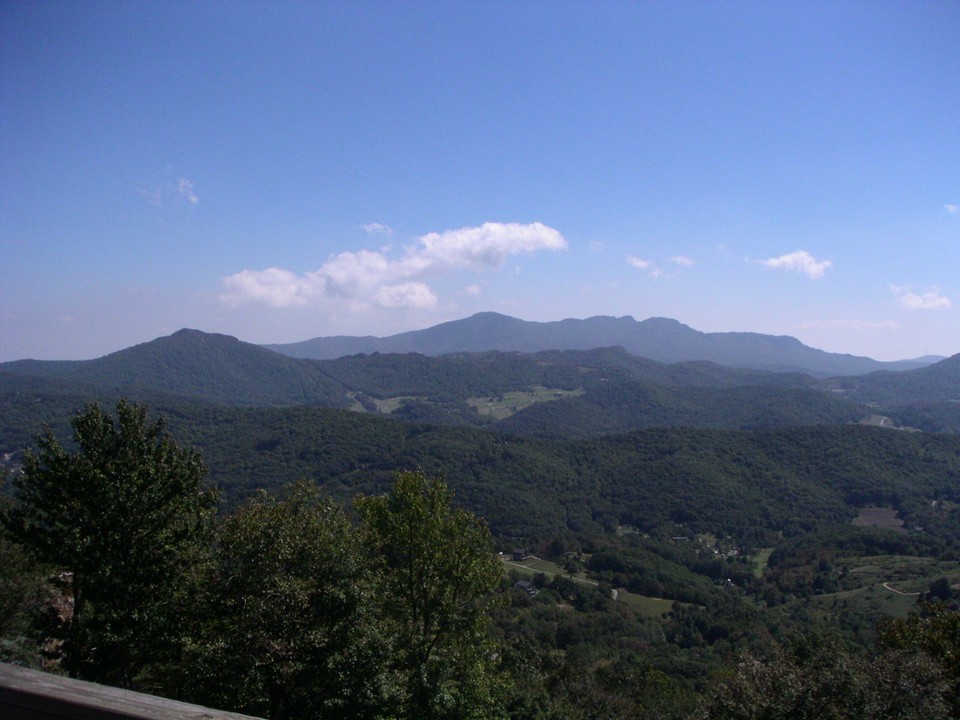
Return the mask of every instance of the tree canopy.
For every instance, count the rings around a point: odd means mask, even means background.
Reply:
[[[495,652],[488,640],[488,609],[503,572],[486,525],[466,510],[451,507],[451,492],[443,481],[418,471],[397,473],[390,495],[357,498],[363,540],[378,565],[384,629],[395,643],[389,660],[402,685],[401,716],[412,718],[448,718],[490,717],[495,703],[491,674]]]
[[[60,570],[70,589],[72,612],[64,640],[62,664],[75,676],[125,687],[134,687],[139,669],[160,651],[169,617],[167,609],[203,544],[206,524],[216,503],[216,494],[204,486],[206,469],[197,451],[182,449],[165,431],[162,419],[149,423],[145,407],[119,401],[115,418],[95,405],[88,405],[72,422],[76,452],[68,451],[50,431],[38,439],[39,450],[27,452],[22,473],[14,480],[17,501],[6,523],[13,536],[36,553],[39,558]]]

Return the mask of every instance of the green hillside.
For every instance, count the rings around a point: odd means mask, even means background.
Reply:
[[[862,376],[833,378],[826,384],[832,389],[861,402],[874,403],[883,406],[899,406],[924,402],[960,401],[960,354],[925,367],[903,372],[881,371]]]
[[[862,407],[820,391],[797,388],[743,387],[714,388],[710,387],[668,387],[636,382],[608,383],[581,396],[564,398],[553,402],[534,405],[500,422],[497,427],[505,431],[550,437],[582,437],[594,435],[623,433],[638,429],[657,427],[707,427],[725,429],[751,429],[858,422],[866,413]]]
[[[15,452],[28,439],[22,429],[30,417],[45,417],[23,394],[31,394],[38,405],[58,404],[57,398],[74,397],[74,412],[81,398],[112,399],[122,396],[149,403],[169,396],[202,403],[264,407],[304,405],[351,409],[418,423],[484,426],[515,412],[501,424],[505,431],[560,437],[588,436],[658,426],[695,426],[737,429],[855,421],[867,413],[852,403],[816,389],[818,382],[807,376],[728,368],[703,362],[668,365],[630,355],[620,347],[585,351],[547,351],[535,354],[494,352],[433,357],[416,354],[386,354],[356,355],[328,361],[296,360],[226,336],[187,330],[95,360],[76,362],[22,361],[0,365],[0,390],[8,399],[9,412],[24,416],[2,426],[3,452]],[[506,395],[526,394],[528,401],[509,404],[501,402]],[[485,414],[477,410],[499,402],[501,411]]]
[[[750,430],[663,427],[580,439],[525,437],[484,428],[437,426],[333,408],[218,405],[153,391],[151,404],[180,444],[199,449],[222,498],[221,512],[228,517],[262,489],[282,498],[289,483],[305,478],[348,510],[353,498],[387,492],[397,470],[417,469],[446,478],[457,504],[484,518],[499,549],[527,548],[540,559],[516,569],[506,562],[492,625],[515,696],[564,718],[591,702],[645,710],[636,717],[689,718],[698,698],[710,695],[714,675],[740,651],[766,652],[798,632],[837,635],[869,655],[880,619],[906,616],[929,591],[950,599],[960,577],[960,435],[903,432],[854,424]],[[87,400],[73,383],[0,373],[0,414],[5,440],[37,434],[47,422],[63,438],[65,421]],[[632,383],[656,401],[687,392],[733,394],[748,408],[760,389],[665,387]],[[799,392],[832,399],[815,391],[773,388],[783,399]],[[529,408],[562,406],[563,398]],[[609,673],[634,678],[628,686]]]
[[[204,333],[192,330],[181,330],[173,335],[126,349],[95,360],[66,363],[14,362],[0,365],[0,371],[21,375],[34,375],[97,386],[128,395],[159,391],[227,404],[244,405],[275,405],[320,404],[331,406],[347,406],[343,388],[308,363],[291,359],[228,336]]]
[[[755,432],[683,429],[660,429],[579,441],[524,439],[477,429],[408,424],[342,411],[305,408],[254,409],[201,407],[169,417],[170,427],[183,442],[199,447],[211,468],[211,479],[234,501],[259,487],[273,488],[306,476],[339,498],[381,490],[394,470],[417,468],[447,476],[461,503],[486,518],[497,536],[540,540],[560,535],[605,533],[620,523],[650,530],[677,522],[696,532],[726,533],[745,543],[763,545],[775,537],[803,532],[824,524],[849,523],[862,505],[892,505],[918,526],[924,526],[932,500],[960,501],[960,437],[946,435],[913,434],[858,426],[781,429]]]

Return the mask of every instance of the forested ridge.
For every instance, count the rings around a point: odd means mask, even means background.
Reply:
[[[960,355],[916,370],[822,379],[796,372],[782,373],[721,366],[706,362],[661,363],[632,355],[618,347],[564,351],[455,353],[438,357],[412,353],[356,355],[321,361],[292,358],[227,336],[186,330],[94,360],[78,362],[19,361],[0,364],[0,396],[8,412],[24,412],[23,422],[4,423],[4,434],[33,425],[28,400],[53,401],[64,395],[100,399],[133,398],[152,403],[165,397],[221,405],[292,407],[302,405],[344,408],[432,424],[499,426],[507,431],[564,437],[609,434],[656,426],[687,426],[747,429],[788,425],[843,424],[874,414],[890,416],[894,423],[931,431],[960,432],[957,409],[960,398]],[[13,442],[2,438],[5,453],[20,447],[29,439],[22,435]]]
[[[698,530],[757,534],[790,533],[794,527],[852,520],[859,505],[896,505],[904,514],[923,513],[928,500],[958,501],[960,440],[956,435],[907,433],[866,426],[817,426],[756,431],[727,431],[691,428],[661,428],[580,440],[531,438],[474,428],[425,425],[320,408],[241,408],[157,404],[171,428],[185,444],[200,449],[211,469],[210,478],[230,504],[259,488],[274,489],[304,477],[312,478],[334,496],[344,500],[358,490],[381,490],[394,470],[419,468],[447,476],[463,504],[486,518],[498,535],[528,539],[584,530],[596,531],[620,522],[652,528],[663,522],[695,523]]]

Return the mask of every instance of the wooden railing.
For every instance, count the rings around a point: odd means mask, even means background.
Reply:
[[[251,716],[217,710],[131,691],[114,688],[6,664],[0,663],[0,717],[12,720],[251,720]]]

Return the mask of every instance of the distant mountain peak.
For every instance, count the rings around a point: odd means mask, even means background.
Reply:
[[[270,349],[297,358],[328,359],[357,354],[414,352],[430,356],[467,352],[508,351],[531,353],[549,350],[588,350],[619,345],[633,355],[665,363],[688,361],[706,361],[726,366],[784,372],[800,372],[818,376],[858,375],[884,369],[900,370],[921,367],[923,363],[883,363],[864,357],[831,353],[806,346],[794,337],[744,332],[703,333],[671,318],[654,317],[638,322],[631,316],[601,316],[545,322],[525,321],[490,310],[459,320],[450,321],[432,327],[382,338],[366,337],[316,338],[298,343],[265,346]]]

